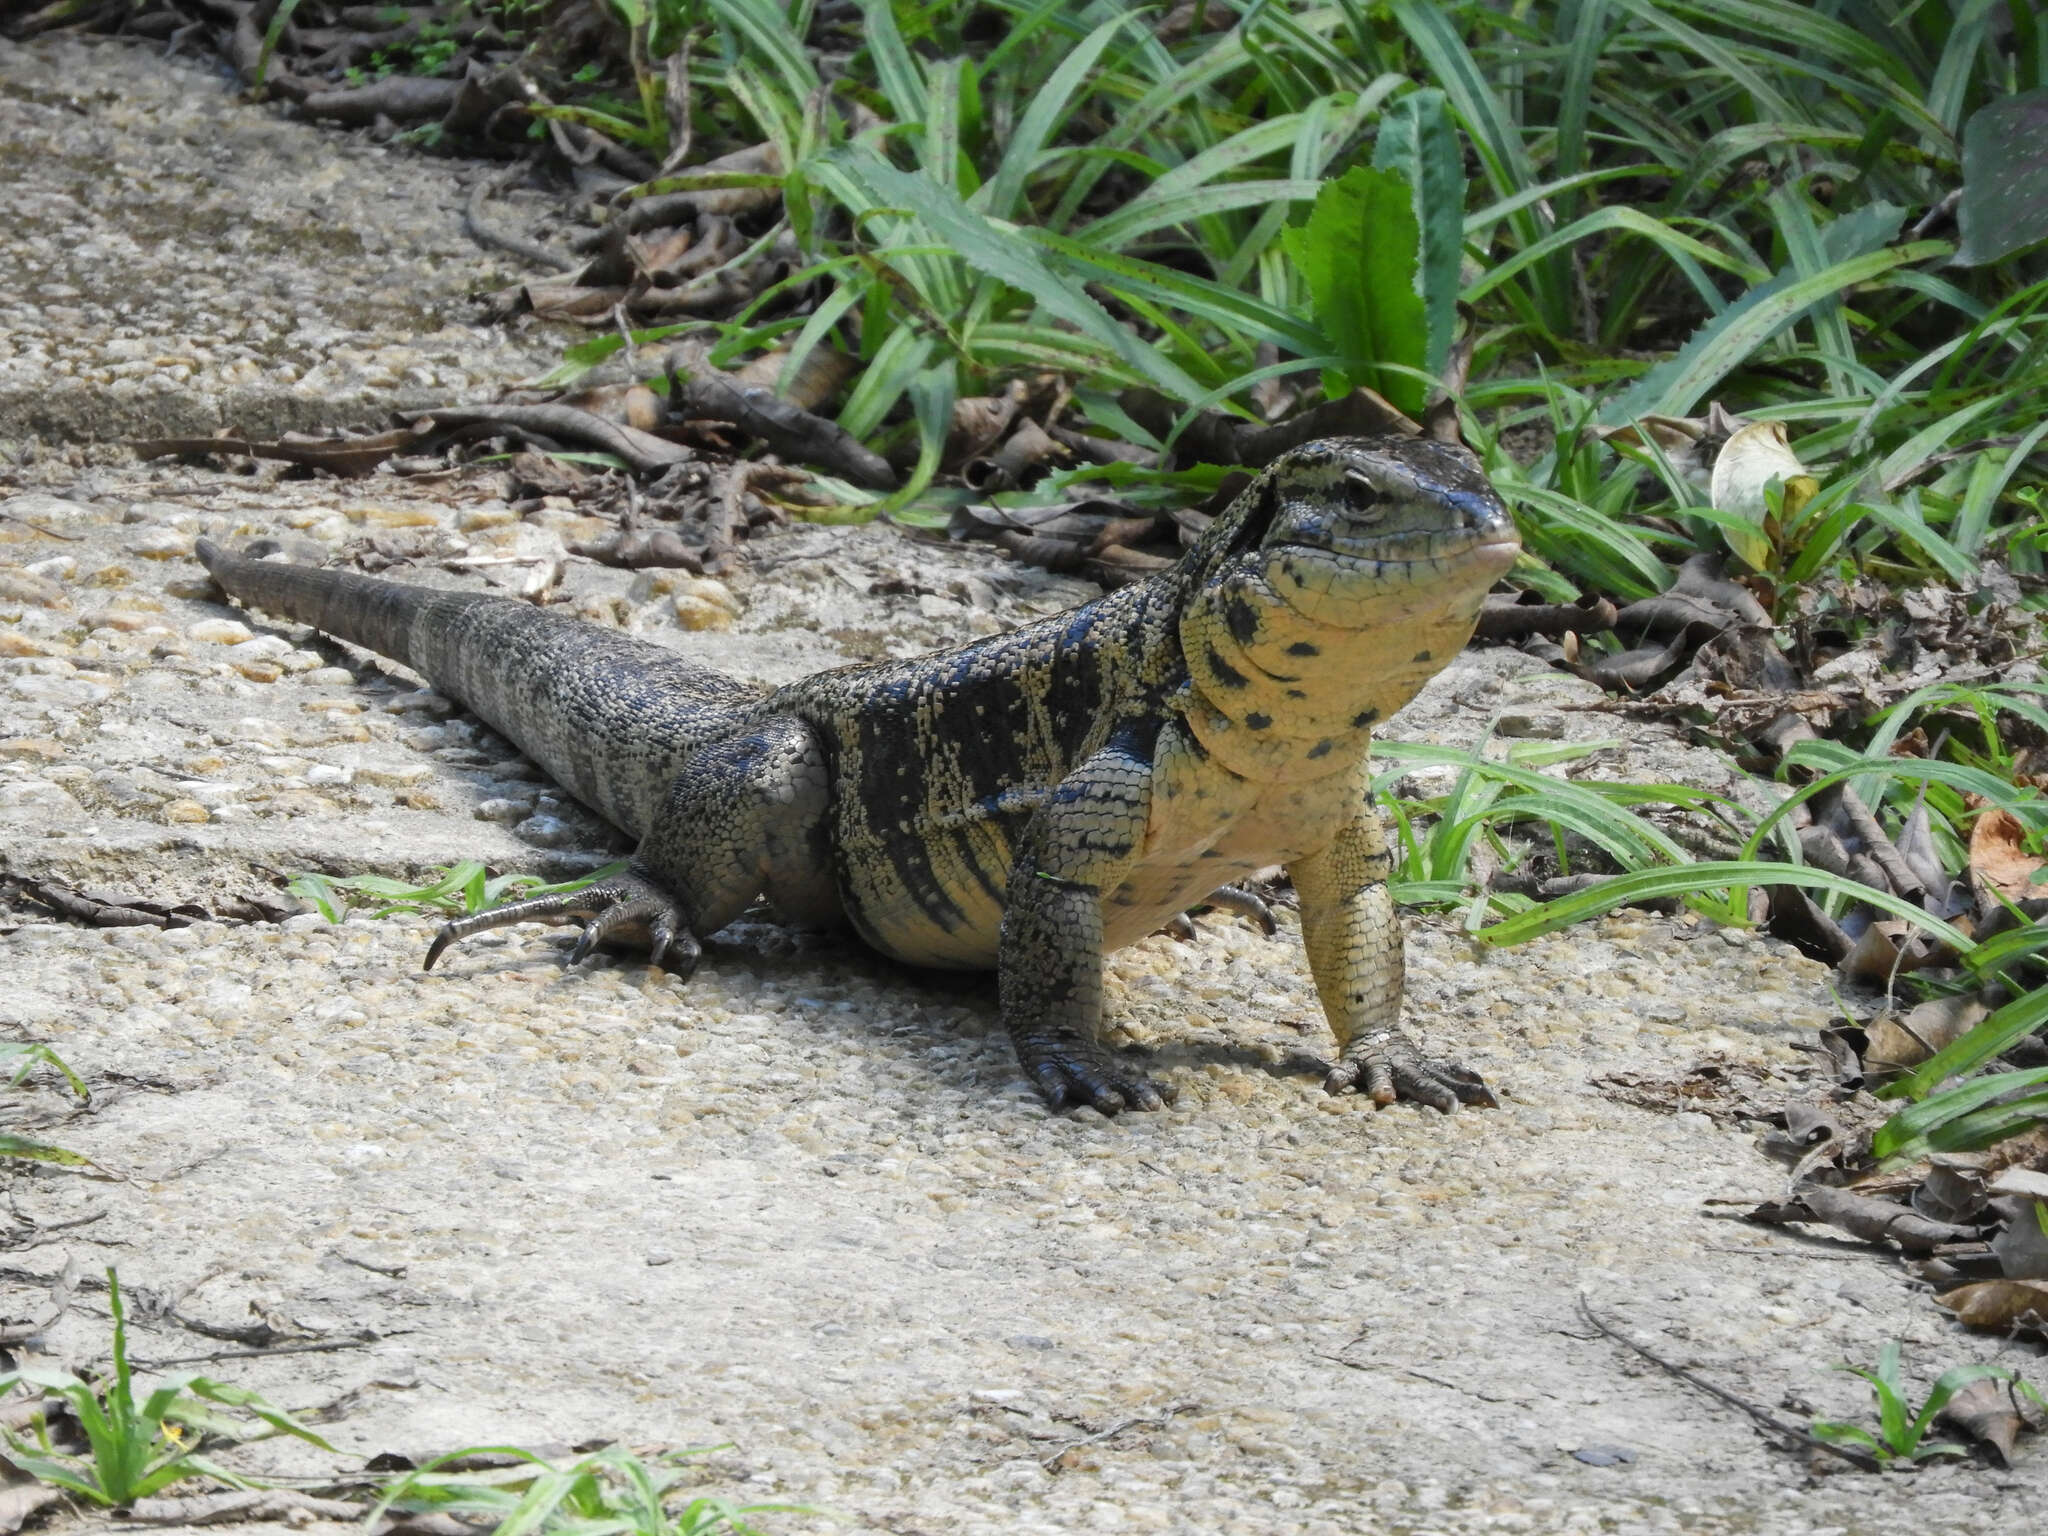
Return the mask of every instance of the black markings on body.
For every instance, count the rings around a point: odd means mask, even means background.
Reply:
[[[1223,604],[1223,617],[1227,628],[1234,639],[1241,645],[1250,644],[1260,631],[1260,619],[1257,609],[1244,596],[1233,594]]]
[[[1374,723],[1379,717],[1379,712],[1377,708],[1369,707],[1353,717],[1351,721],[1352,728],[1363,729]]]
[[[1253,711],[1244,717],[1246,727],[1257,732],[1271,727],[1272,721],[1270,716],[1262,712]]]
[[[1312,642],[1298,641],[1287,646],[1287,654],[1299,657],[1313,657],[1321,654],[1321,648]]]
[[[1206,648],[1206,661],[1218,682],[1229,688],[1240,689],[1247,685],[1248,679],[1225,661],[1212,645]]]
[[[1413,663],[1428,663],[1433,659],[1432,652],[1427,649],[1416,652],[1412,659]]]

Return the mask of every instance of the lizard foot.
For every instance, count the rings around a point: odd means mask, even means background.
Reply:
[[[576,965],[588,957],[598,944],[631,928],[645,929],[649,939],[649,960],[687,978],[703,953],[684,910],[671,894],[651,878],[629,870],[575,891],[534,898],[450,921],[437,932],[422,967],[428,970],[451,944],[481,931],[528,921],[555,922],[578,918],[586,925],[566,963]]]
[[[1259,926],[1268,938],[1278,933],[1278,923],[1269,904],[1249,887],[1232,884],[1217,888],[1200,905],[1231,912],[1249,918]],[[1183,942],[1195,942],[1199,933],[1187,912],[1176,914],[1161,930]]]
[[[1278,933],[1278,923],[1268,902],[1247,885],[1229,884],[1218,888],[1206,898],[1206,905],[1252,919],[1269,939]]]
[[[1355,1088],[1368,1094],[1377,1104],[1387,1105],[1399,1098],[1414,1099],[1448,1114],[1460,1103],[1497,1108],[1497,1101],[1480,1076],[1459,1065],[1428,1060],[1407,1036],[1394,1028],[1368,1032],[1354,1039],[1325,1079],[1325,1091],[1336,1095]]]
[[[1153,1111],[1174,1100],[1175,1090],[1170,1086],[1121,1069],[1105,1052],[1075,1035],[1067,1034],[1019,1045],[1019,1055],[1026,1072],[1054,1113],[1085,1104],[1108,1116],[1127,1109]]]

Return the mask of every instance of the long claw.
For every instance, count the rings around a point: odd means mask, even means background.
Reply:
[[[452,920],[436,933],[422,967],[429,970],[451,944],[482,931],[528,921],[557,922],[581,918],[587,926],[572,949],[567,963],[574,965],[587,958],[598,944],[628,928],[644,925],[652,936],[656,963],[672,951],[682,964],[677,968],[687,976],[702,951],[690,929],[688,915],[672,894],[652,878],[631,870],[575,891],[534,898]]]
[[[1235,912],[1256,922],[1268,938],[1278,933],[1278,922],[1270,906],[1264,898],[1248,887],[1234,884],[1219,887],[1206,898],[1206,904],[1223,910]]]
[[[1174,1101],[1176,1093],[1172,1086],[1120,1069],[1106,1053],[1077,1036],[1065,1036],[1036,1042],[1024,1059],[1027,1071],[1054,1114],[1084,1104],[1109,1117],[1126,1110],[1155,1111]]]
[[[1497,1107],[1497,1101],[1480,1076],[1457,1064],[1436,1062],[1423,1057],[1412,1041],[1396,1029],[1378,1030],[1354,1039],[1325,1080],[1325,1090],[1336,1095],[1355,1088],[1383,1106],[1402,1098],[1417,1101],[1445,1113],[1453,1113],[1460,1103],[1484,1107]]]
[[[1278,933],[1278,924],[1270,905],[1249,887],[1231,884],[1218,887],[1197,905],[1235,913],[1256,922],[1268,938]],[[1183,942],[1195,942],[1199,932],[1187,912],[1176,914],[1163,925],[1162,931]]]

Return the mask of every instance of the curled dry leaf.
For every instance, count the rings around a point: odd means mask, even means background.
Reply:
[[[1803,477],[1811,482],[1804,465],[1790,447],[1785,422],[1763,421],[1744,424],[1728,438],[1715,459],[1710,480],[1710,504],[1718,510],[1736,512],[1760,523],[1768,511],[1765,489],[1774,478],[1789,491],[1794,480]]]
[[[1954,1313],[1958,1320],[1966,1325],[2008,1332],[2025,1330],[2048,1338],[2048,1281],[1999,1279],[1965,1285],[1936,1296],[1936,1304]]]
[[[1626,425],[1594,428],[1596,437],[1621,449],[1647,453],[1653,444],[1685,481],[1705,492],[1711,484],[1711,473],[1725,445],[1748,423],[1747,419],[1730,413],[1718,402],[1713,402],[1703,417],[1678,417],[1654,414],[1641,417]]]
[[[827,346],[812,347],[785,385],[781,376],[789,354],[781,349],[748,361],[735,370],[733,376],[749,387],[774,389],[782,399],[801,410],[816,411],[836,397],[844,386],[861,370],[857,360]]]
[[[603,386],[566,396],[558,403],[643,432],[653,432],[662,424],[665,408],[664,401],[650,389],[636,384]]]
[[[970,488],[983,493],[993,493],[1027,485],[1040,477],[1039,470],[1067,457],[1067,450],[1034,421],[1026,418],[992,454],[968,460],[962,467],[962,477]]]
[[[1980,1156],[1970,1154],[1936,1154],[1930,1158],[1928,1172],[1911,1193],[1911,1202],[1915,1210],[1932,1220],[1961,1224],[1979,1222],[1987,1209],[1986,1176]]]
[[[1779,486],[1782,511],[1788,516],[1798,513],[1818,492],[1818,485],[1790,447],[1784,422],[1751,422],[1738,428],[1728,439],[1714,460],[1710,483],[1710,504],[1717,510],[1734,514],[1744,520],[1740,525],[1723,525],[1722,533],[1735,553],[1755,570],[1769,570],[1780,530],[1766,493],[1772,484]]]
[[[1978,1228],[1931,1220],[1904,1205],[1825,1185],[1807,1183],[1799,1185],[1787,1201],[1764,1203],[1749,1213],[1748,1219],[1764,1223],[1813,1222],[1831,1225],[1865,1242],[1895,1242],[1904,1252],[1927,1255],[1943,1244],[1975,1241],[1979,1235]]]
[[[2041,895],[2048,888],[2035,883],[2033,878],[2047,863],[2042,857],[2025,851],[2025,829],[2018,819],[2003,808],[1993,807],[1982,811],[1972,829],[1969,848],[1969,869],[1979,885],[2013,901]]]
[[[1970,1440],[1987,1446],[1999,1466],[2009,1465],[2018,1434],[2024,1429],[2031,1429],[2012,1382],[1988,1378],[1967,1384],[1951,1398],[1936,1417]]]
[[[2001,1195],[1992,1200],[1993,1207],[2006,1217],[2006,1226],[1992,1241],[1992,1251],[2005,1278],[2015,1280],[2048,1281],[2048,1202],[2025,1195]]]
[[[1864,1065],[1870,1073],[1892,1076],[1916,1066],[1967,1032],[1991,1011],[1990,1006],[1974,993],[1933,998],[1919,1004],[1902,1015],[1883,1013],[1868,1025],[1868,1045],[1864,1053]]]
[[[1584,635],[1613,629],[1618,613],[1612,601],[1595,596],[1583,597],[1572,603],[1544,603],[1533,590],[1516,595],[1489,595],[1478,619],[1475,638],[1514,641],[1534,636],[1562,637],[1567,634]]]
[[[943,460],[945,466],[954,467],[980,456],[999,440],[1014,420],[1021,402],[1013,395],[969,397],[955,400]]]
[[[67,1497],[64,1490],[52,1485],[30,1482],[23,1482],[0,1489],[0,1533],[12,1533],[20,1530],[31,1517]]]

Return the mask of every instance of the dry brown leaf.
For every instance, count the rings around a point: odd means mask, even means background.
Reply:
[[[832,400],[861,369],[857,360],[828,346],[813,347],[784,387],[782,373],[788,357],[786,350],[772,351],[742,364],[732,375],[748,386],[772,389],[785,401],[803,411],[814,412]]]
[[[1978,1229],[1929,1219],[1907,1206],[1844,1189],[1812,1183],[1800,1185],[1786,1201],[1765,1203],[1749,1213],[1748,1219],[1776,1225],[1788,1222],[1815,1222],[1830,1225],[1866,1242],[1893,1241],[1907,1253],[1926,1254],[1945,1244],[1977,1240]]]
[[[1990,1448],[1999,1465],[2009,1465],[2018,1433],[2028,1426],[2010,1382],[1993,1379],[1984,1379],[1968,1384],[1951,1399],[1937,1417],[1971,1440],[1983,1443]]]
[[[24,1523],[40,1511],[65,1498],[64,1489],[29,1481],[0,1488],[0,1533],[12,1533],[20,1530]]]
[[[1899,1015],[1885,1012],[1868,1025],[1868,1044],[1863,1056],[1866,1070],[1891,1076],[1912,1068],[1952,1042],[1988,1015],[1991,1010],[1978,995],[1966,994],[1932,998]]]
[[[2004,1277],[2013,1280],[2048,1281],[2048,1203],[2025,1196],[2002,1196],[1993,1201],[1994,1208],[2007,1217],[2007,1225],[1992,1241],[1991,1247]]]
[[[1935,1297],[1937,1304],[1954,1313],[1959,1321],[1968,1325],[2007,1331],[2022,1327],[2048,1336],[2048,1281],[1999,1279],[1965,1285]]]
[[[2016,817],[2002,808],[1993,807],[1980,814],[1972,830],[1969,848],[1969,867],[1981,885],[2015,901],[2048,893],[2048,887],[2033,884],[2032,876],[2048,862],[2024,850],[2024,828]]]
[[[640,384],[603,386],[567,396],[556,402],[644,432],[652,432],[661,426],[666,410],[664,401],[652,390]]]

